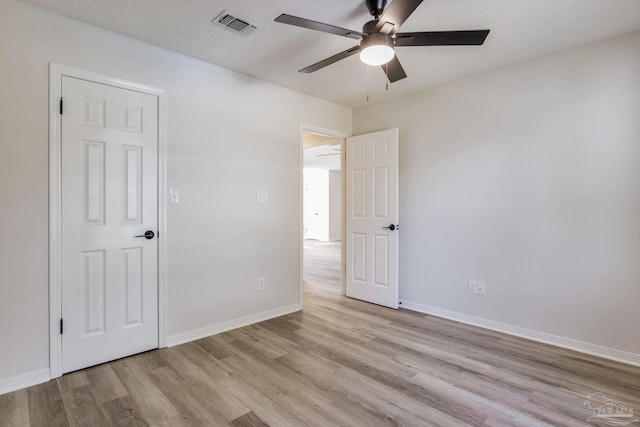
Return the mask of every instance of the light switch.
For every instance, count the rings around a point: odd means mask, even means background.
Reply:
[[[265,190],[261,190],[257,192],[257,203],[268,203],[268,192]]]
[[[181,190],[179,189],[170,189],[170,204],[177,204],[181,203]]]

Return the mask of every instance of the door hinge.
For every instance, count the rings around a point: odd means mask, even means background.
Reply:
[[[63,334],[63,320],[61,317],[60,322],[60,334]]]
[[[64,114],[63,113],[63,99],[61,96],[59,103],[59,107],[60,115]]]

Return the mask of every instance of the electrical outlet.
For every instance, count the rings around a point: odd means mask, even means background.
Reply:
[[[486,294],[486,284],[487,283],[474,280],[469,280],[468,283],[468,293],[481,296],[485,296]]]
[[[476,282],[476,294],[481,296],[485,296],[486,294],[486,283],[484,282]]]
[[[257,290],[260,291],[264,291],[266,287],[266,279],[263,277],[261,277],[257,279]]]
[[[476,281],[470,280],[468,282],[468,293],[473,294],[477,294],[477,288]]]

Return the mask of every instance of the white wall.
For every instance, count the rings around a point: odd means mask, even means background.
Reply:
[[[300,122],[350,134],[352,122],[351,110],[248,77],[10,0],[0,1],[0,131],[0,326],[0,380],[48,368],[48,67],[49,61],[166,89],[168,93],[168,186],[182,189],[182,204],[168,206],[169,336],[297,303],[299,299],[300,219]],[[269,204],[256,205],[256,190],[269,190]],[[256,293],[257,276],[267,277],[267,291]]]
[[[354,134],[398,127],[400,131],[400,296],[403,300],[620,350],[640,355],[640,85],[640,32],[458,81],[430,90],[356,110],[354,114]],[[468,279],[487,281],[487,295],[483,298],[466,293]]]

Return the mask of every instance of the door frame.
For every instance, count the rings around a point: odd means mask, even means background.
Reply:
[[[345,254],[344,241],[345,237],[346,201],[346,184],[344,171],[346,163],[345,149],[346,147],[346,138],[352,136],[352,133],[343,132],[325,128],[305,123],[301,123],[300,127],[299,144],[299,176],[300,186],[299,190],[300,194],[299,217],[299,243],[300,253],[299,257],[300,271],[300,283],[299,306],[303,310],[304,292],[304,252],[303,248],[304,244],[304,181],[303,173],[304,165],[304,152],[303,141],[304,133],[307,132],[318,134],[330,137],[344,139],[341,143],[341,151],[342,155],[341,166],[341,200],[342,198],[341,214],[341,292],[344,296],[346,292],[345,283]]]
[[[62,336],[59,329],[62,312],[62,294],[61,264],[62,260],[61,237],[61,143],[61,123],[59,111],[62,94],[61,80],[64,76],[148,94],[158,98],[158,232],[158,336],[159,349],[167,346],[167,235],[166,228],[167,150],[167,94],[165,90],[71,67],[50,63],[49,68],[49,274],[49,362],[49,375],[52,379],[62,376]]]

